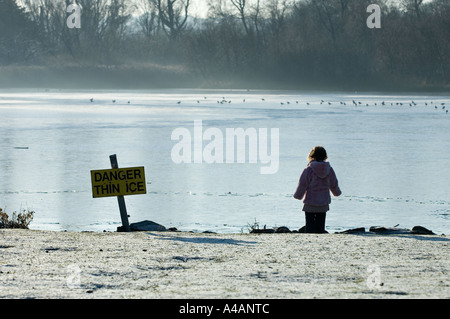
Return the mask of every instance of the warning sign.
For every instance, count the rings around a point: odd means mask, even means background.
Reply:
[[[136,167],[132,168],[125,168],[102,170],[92,170],[91,172],[92,190],[94,198],[107,197],[133,195],[146,194],[146,185],[144,167]]]

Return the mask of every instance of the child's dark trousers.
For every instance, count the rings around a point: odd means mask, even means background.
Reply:
[[[305,212],[306,223],[305,230],[306,233],[326,233],[325,228],[325,224],[326,214],[325,212],[321,213],[313,213]]]

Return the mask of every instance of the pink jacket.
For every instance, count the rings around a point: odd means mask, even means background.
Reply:
[[[305,204],[317,206],[331,204],[330,190],[335,197],[341,195],[341,191],[338,185],[338,181],[334,171],[330,164],[327,162],[311,161],[301,175],[298,186],[293,196],[295,199],[301,200],[305,196],[303,203]]]

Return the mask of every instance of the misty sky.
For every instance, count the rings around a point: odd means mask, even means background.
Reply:
[[[190,0],[191,4],[189,10],[191,16],[199,17],[203,18],[207,16],[208,10],[208,3],[212,2],[217,0]],[[226,8],[231,9],[232,7],[230,0],[220,0],[226,4]],[[255,0],[247,0],[247,6],[250,7],[257,1]],[[391,0],[392,3],[400,3],[406,0]],[[141,3],[147,0],[133,0],[137,3]],[[287,0],[289,2],[306,1],[304,0]],[[432,2],[434,0],[424,0],[423,3]],[[24,0],[18,0],[17,3],[20,4]]]
[[[205,17],[207,13],[208,9],[208,4],[211,0],[191,0],[192,5],[191,6],[191,15],[202,17]],[[253,5],[256,1],[257,0],[248,0],[247,2],[249,7]],[[392,3],[396,3],[400,4],[405,0],[391,0]],[[424,0],[423,3],[428,3],[434,1],[432,0]],[[228,8],[230,5],[230,1],[229,0],[227,1]],[[299,1],[301,0],[290,0],[293,2]],[[376,1],[374,0],[374,4]]]

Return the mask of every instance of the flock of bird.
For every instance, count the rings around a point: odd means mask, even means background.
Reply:
[[[94,98],[90,98],[90,102],[93,103],[94,102]],[[112,103],[116,103],[118,101],[114,99],[113,101],[112,99]],[[131,101],[128,101],[127,104],[131,104]]]
[[[331,106],[331,105],[339,103],[339,105],[347,106],[348,104],[356,107],[361,106],[388,106],[390,103],[390,106],[407,106],[411,107],[420,105],[413,100],[410,102],[387,102],[383,101],[379,104],[376,102],[372,105],[368,103],[354,100],[350,102],[340,101],[339,102],[325,101],[321,98],[320,105],[324,104]],[[435,109],[443,109],[447,114],[449,110],[446,107],[446,103],[435,103],[432,101],[428,102],[423,102],[425,106],[434,106]],[[217,104],[231,104],[232,101],[222,96],[222,99],[216,100]],[[292,103],[289,101],[282,101],[284,102],[279,102],[281,106],[285,105],[289,105]],[[310,106],[314,102],[303,102],[305,106]],[[179,99],[176,103],[179,105],[183,102]],[[296,105],[303,104],[297,100],[295,102]],[[266,102],[265,98],[260,98],[261,102]],[[89,102],[94,103],[94,98],[91,98]],[[115,103],[118,101],[114,99],[111,103]],[[247,99],[242,99],[242,102],[245,103]],[[197,103],[200,104],[202,100],[197,100]],[[127,101],[127,104],[131,104],[131,101]],[[206,100],[209,98],[205,97],[202,99]]]

